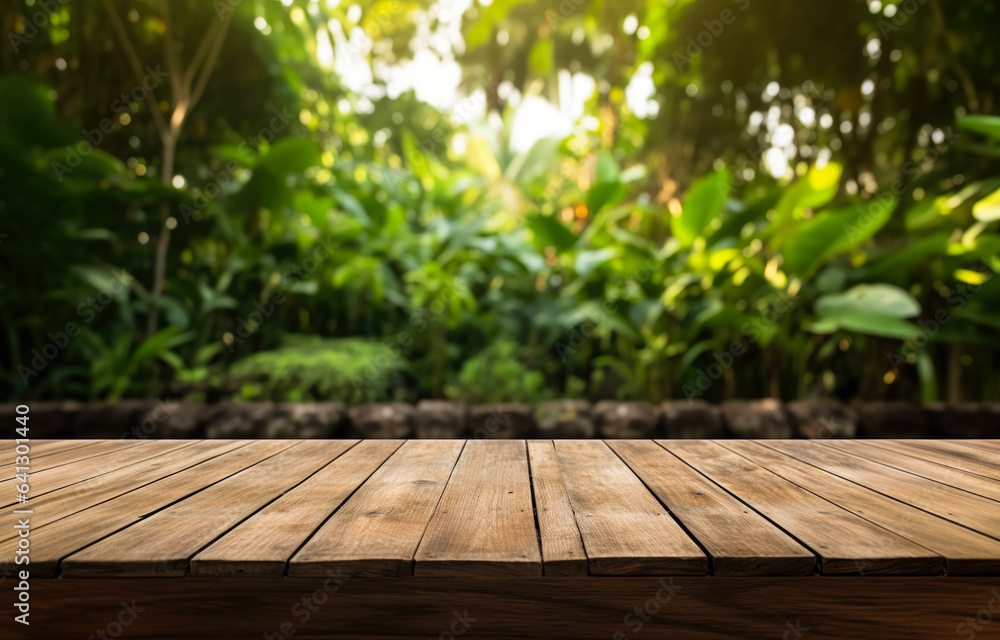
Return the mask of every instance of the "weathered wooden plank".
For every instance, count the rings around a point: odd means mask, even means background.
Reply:
[[[64,576],[182,576],[188,573],[190,557],[267,504],[326,465],[346,448],[344,442],[332,440],[311,440],[298,443],[270,458],[223,480],[63,560],[62,567]]]
[[[36,454],[34,447],[29,447],[30,473],[36,473],[89,458],[113,453],[117,453],[137,445],[137,441],[120,442],[116,441],[86,441],[83,445],[63,450],[54,448],[44,455]],[[10,460],[9,464],[5,464],[0,470],[4,481],[8,481],[14,477],[16,464],[15,465],[16,453],[14,447],[10,447],[5,454],[5,459]]]
[[[973,444],[964,444],[966,441],[918,440],[904,440],[908,446],[946,455],[955,459],[968,461],[1000,469],[1000,456],[978,445],[983,441],[967,441]]]
[[[899,452],[872,446],[862,442],[845,440],[827,443],[836,449],[900,470],[981,496],[995,500],[1000,500],[1000,482],[945,465],[908,456]]]
[[[414,555],[465,442],[456,440],[410,440],[398,449],[331,518],[315,533],[291,559],[288,566],[288,576],[324,576],[330,571],[353,576],[386,576],[411,575]]]
[[[288,561],[313,532],[391,455],[404,443],[400,440],[368,440],[356,445],[302,483],[276,500],[196,555],[191,562],[191,575],[246,576],[284,575]],[[343,441],[345,451],[357,441]]]
[[[922,477],[841,452],[818,441],[774,441],[766,444],[772,448],[879,492],[996,538],[1000,538],[1000,509],[996,502]]]
[[[414,576],[542,575],[541,557],[534,517],[526,444],[524,440],[470,440],[466,444],[415,555]]]
[[[553,443],[549,440],[533,440],[528,442],[528,455],[538,523],[544,575],[578,576],[587,574],[587,559],[583,547],[580,533],[558,464]]]
[[[576,515],[588,561],[590,573],[597,575],[703,575],[708,573],[708,559],[699,547],[683,530],[622,460],[618,458],[604,442],[597,440],[557,440],[554,444],[567,492]]]
[[[958,575],[981,575],[1000,572],[1000,542],[985,536],[825,471],[767,447],[765,442],[735,441],[718,441],[723,446],[737,453],[831,502],[935,552],[944,557],[948,573]]]
[[[977,440],[965,439],[958,439],[954,440],[945,440],[941,441],[982,451],[983,450],[991,452],[995,454],[1000,454],[1000,440],[985,440],[981,439]]]
[[[57,454],[66,454],[72,451],[85,450],[99,444],[108,442],[103,440],[55,440],[51,439],[41,440],[30,439],[28,443],[30,457],[39,465],[42,459]],[[7,467],[13,466],[16,453],[13,446],[4,451],[3,456],[0,460],[0,472],[7,473]],[[78,457],[84,457],[82,451]],[[72,456],[66,457],[73,460]]]
[[[30,497],[34,499],[55,490],[72,485],[151,458],[192,445],[194,441],[170,441],[162,440],[152,442],[147,445],[139,447],[121,447],[106,454],[88,458],[45,470],[31,472],[29,480]],[[7,497],[13,496],[13,479],[0,483],[0,495]],[[3,507],[15,504],[11,502]]]
[[[410,575],[438,575],[449,580],[496,579],[519,573],[559,580],[558,575],[680,573],[663,567],[679,554],[639,554],[635,549],[663,546],[664,528],[673,528],[695,551],[690,564],[708,565],[699,543],[711,554],[716,574],[774,573],[776,564],[811,561],[808,549],[820,557],[824,573],[933,573],[945,565],[951,575],[1000,575],[1000,542],[978,527],[998,522],[1000,457],[981,441],[761,442],[536,441],[475,442],[460,456],[462,441],[411,441],[390,456],[397,443],[367,442],[343,454],[352,443],[326,441],[326,457],[291,454],[297,442],[94,442],[103,453],[33,473],[32,577],[55,575],[60,559],[68,556],[66,576],[129,575],[182,575],[188,564],[207,577],[281,575],[291,554],[289,572],[320,576]],[[331,523],[350,510],[339,539],[326,541],[324,558],[296,565],[299,554]],[[75,561],[100,548],[133,556],[109,568]],[[17,540],[3,535],[8,513],[0,516],[0,557],[13,557]],[[406,462],[404,450],[435,447],[439,455]],[[770,546],[783,540],[801,554],[787,557]],[[413,473],[398,472],[376,480],[395,461]],[[525,541],[535,556],[522,559],[514,540]],[[161,538],[179,552],[164,560]],[[133,574],[132,560],[152,566]],[[859,548],[877,550],[874,558],[855,553]],[[50,456],[89,451],[84,445]],[[270,470],[249,473],[259,463]]]
[[[99,439],[67,439],[55,438],[41,439],[29,438],[28,442],[33,456],[40,457],[54,453],[64,452],[98,442],[104,441]],[[15,433],[15,438],[18,437]]]
[[[660,500],[710,555],[713,574],[718,575],[749,576],[754,575],[808,575],[815,572],[817,560],[815,555],[764,518],[663,448],[650,440],[608,440],[608,444]]]
[[[908,456],[926,460],[979,475],[985,477],[1000,481],[1000,464],[993,466],[961,458],[943,452],[914,446],[910,441],[893,441],[867,440],[866,443],[890,451],[895,451]]]
[[[918,440],[917,443],[935,449],[944,449],[956,456],[962,455],[992,466],[1000,466],[1000,441],[996,440]]]
[[[191,472],[177,473],[47,525],[42,525],[32,530],[31,575],[35,577],[55,577],[60,560],[102,538],[118,531],[165,507],[191,495],[204,488],[270,457],[291,446],[292,442],[271,440],[254,442],[222,440],[200,442],[190,449],[192,460]],[[17,539],[0,543],[0,557],[14,557]]]
[[[935,574],[943,571],[943,558],[934,553],[831,503],[714,442],[702,441],[659,440],[657,442],[789,533],[820,557],[821,570],[825,574]]]
[[[33,510],[32,527],[37,528],[134,490],[140,487],[188,468],[206,459],[201,449],[187,448],[173,451],[58,490],[31,500],[30,506]],[[15,515],[4,511],[0,516],[0,542],[12,538]],[[211,449],[211,456],[218,455],[217,450]],[[200,446],[207,446],[212,441],[204,441]],[[291,445],[291,441],[285,441],[286,447]]]

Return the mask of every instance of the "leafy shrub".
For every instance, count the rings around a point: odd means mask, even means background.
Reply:
[[[547,385],[544,374],[540,371],[530,369],[524,364],[521,350],[516,343],[507,339],[499,339],[474,356],[466,360],[457,374],[453,383],[446,386],[445,391],[450,398],[469,403],[536,402],[554,399],[558,395],[565,397],[577,397],[582,392],[583,382],[571,377],[568,390],[563,394]]]
[[[354,339],[325,339],[314,336],[302,336],[288,335],[280,348],[259,352],[238,360],[224,375],[226,384],[238,388],[240,397],[250,400],[296,401],[337,399],[355,404],[391,398],[393,385],[399,386],[400,375],[406,368],[406,361],[390,355],[379,342]]]

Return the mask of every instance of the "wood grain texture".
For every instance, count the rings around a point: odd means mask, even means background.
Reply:
[[[827,501],[716,443],[704,441],[671,441],[661,440],[657,442],[789,533],[820,557],[820,566],[823,574],[936,574],[943,571],[943,558],[836,505]]]
[[[203,488],[241,471],[288,448],[292,443],[285,441],[263,441],[255,442],[216,440],[196,443],[189,452],[194,473],[177,473],[52,523],[32,530],[31,575],[37,577],[54,577],[58,572],[60,560],[98,540],[118,531],[167,506],[195,493]],[[0,543],[0,557],[13,557],[18,543],[16,539]]]
[[[41,454],[36,452],[37,445],[29,445],[30,472],[34,473],[79,461],[87,458],[121,452],[138,445],[138,441],[91,441],[83,441],[79,447],[48,447],[43,450],[47,453]],[[15,447],[11,446],[4,453],[4,461],[8,462],[0,470],[4,481],[8,481],[14,477],[16,453]],[[74,441],[58,441],[60,443]]]
[[[570,504],[552,441],[544,440],[533,440],[528,442],[529,461],[538,522],[544,575],[575,576],[587,575],[587,561],[575,515]]]
[[[928,440],[910,440],[905,442],[912,446],[932,451],[946,454],[954,458],[970,461],[1000,469],[1000,452],[984,446],[984,441],[950,441]]]
[[[535,525],[526,443],[522,440],[470,440],[466,444],[415,555],[414,576],[431,576],[542,575],[541,555]]]
[[[192,445],[195,441],[153,441],[146,445],[114,449],[108,449],[109,453],[79,460],[50,469],[33,471],[30,475],[30,496],[35,498],[55,490],[84,481],[151,458]],[[0,494],[8,498],[14,496],[13,481],[0,482]],[[1,506],[11,506],[13,502]]]
[[[608,444],[709,553],[714,575],[750,576],[755,575],[809,575],[815,572],[817,560],[816,556],[767,520],[657,444],[647,440],[608,440]]]
[[[288,576],[325,576],[328,570],[352,576],[388,576],[411,575],[414,555],[464,444],[461,440],[410,440],[398,449],[331,518],[315,533],[291,559],[288,566]]]
[[[908,441],[886,441],[872,440],[866,441],[866,443],[886,450],[948,466],[995,480],[1000,481],[1000,455],[997,456],[998,465],[991,465],[966,459],[940,451],[919,447]]]
[[[331,463],[257,513],[195,556],[191,562],[191,575],[217,575],[280,576],[285,574],[287,562],[311,534],[391,455],[404,443],[400,440],[369,440],[358,444],[338,457]],[[344,442],[345,450],[355,442]]]
[[[966,439],[964,440],[943,440],[942,442],[963,446],[979,450],[983,450],[991,452],[995,454],[1000,454],[1000,440],[976,440]]]
[[[436,638],[518,638],[565,640],[649,639],[718,640],[868,640],[995,640],[1000,591],[996,578],[882,577],[797,577],[712,577],[528,578],[444,578],[398,579],[357,578],[328,582],[328,578],[205,578],[44,580],[33,583],[31,638],[86,638],[120,616],[123,601],[144,609],[121,637],[136,640],[162,640],[166,638],[223,638],[233,640],[292,637],[296,640]],[[976,615],[993,620],[987,624],[976,622]],[[12,635],[11,640],[29,637]]]
[[[862,442],[844,440],[828,443],[835,448],[872,461],[981,496],[995,500],[1000,500],[1000,482],[945,465],[916,458],[894,451],[872,446]]]
[[[549,440],[439,441],[38,441],[37,446],[54,465],[44,470],[33,467],[31,508],[32,578],[67,576],[69,582],[107,576],[206,579],[282,580],[415,576],[412,580],[598,579],[602,576],[707,575],[753,580],[814,572],[869,576],[946,574],[937,580],[1000,574],[1000,457],[995,441],[597,441]],[[13,557],[17,548],[16,514],[0,512],[0,557]]]
[[[587,440],[556,440],[555,448],[569,498],[576,516],[587,556],[590,573],[596,575],[702,575],[708,573],[708,559],[699,547],[683,530],[622,460],[603,441]]]
[[[767,441],[718,441],[721,445],[743,456],[782,477],[853,513],[927,548],[944,557],[948,573],[956,575],[981,575],[1000,572],[1000,541],[992,539],[827,472],[767,447]]]
[[[811,441],[771,441],[768,446],[879,492],[996,538],[1000,538],[1000,505],[993,501],[919,476],[841,452],[823,443]]]
[[[346,448],[345,442],[325,440],[299,441],[278,454],[221,481],[63,560],[63,576],[182,576],[187,574],[189,559],[203,548],[264,506],[330,462]],[[195,468],[186,473],[199,473]]]
[[[77,440],[63,439],[38,439],[30,438],[28,444],[30,448],[30,453],[33,458],[40,458],[57,453],[61,453],[106,441],[95,439],[81,439]],[[13,450],[9,450],[4,453],[4,457],[0,460],[5,466],[12,463],[6,458],[13,458],[14,454]]]
[[[49,493],[31,500],[31,506],[34,510],[31,528],[35,529],[124,494],[188,468],[204,460],[195,449],[187,448],[167,453],[156,457]],[[0,542],[15,537],[7,532],[13,532],[14,513],[4,512],[0,514]],[[207,445],[208,441],[199,444]]]

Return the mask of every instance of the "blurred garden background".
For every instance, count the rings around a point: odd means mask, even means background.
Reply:
[[[643,400],[831,397],[844,400],[975,401],[1000,396],[1000,128],[999,10],[995,1],[525,0],[16,0],[0,8],[4,44],[0,50],[0,394],[7,399],[335,400],[353,404],[438,398],[472,403],[541,401],[558,398]]]

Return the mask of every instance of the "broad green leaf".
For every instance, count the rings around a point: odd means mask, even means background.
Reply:
[[[723,269],[734,260],[742,259],[743,255],[743,250],[739,248],[727,248],[712,252],[709,258],[709,265],[713,271],[717,273]]]
[[[873,314],[896,318],[916,317],[920,312],[920,305],[908,292],[896,286],[885,284],[864,284],[856,286],[845,292],[821,296],[816,302],[815,307],[816,313],[823,318],[838,317],[850,314]]]
[[[105,240],[111,242],[118,242],[118,235],[114,232],[108,229],[100,228],[90,228],[76,231],[68,231],[67,236],[82,240]]]
[[[802,219],[805,209],[809,208],[816,209],[830,202],[837,193],[842,173],[842,165],[831,162],[822,168],[814,167],[803,177],[786,189],[775,207],[775,218],[770,227],[776,236],[774,245],[779,246],[784,242],[783,233],[798,220]]]
[[[920,380],[922,400],[926,404],[937,402],[939,398],[938,386],[932,359],[924,349],[917,352],[917,368],[918,376]]]
[[[978,258],[988,262],[1000,253],[1000,235],[984,233],[972,239],[967,245],[963,242],[949,244],[946,249],[949,256],[960,256],[966,260],[970,260]]]
[[[976,219],[985,222],[992,222],[1000,219],[1000,188],[973,205],[973,214]]]
[[[717,347],[719,341],[710,339],[693,344],[689,347],[678,363],[676,371],[681,374],[689,369],[700,355]]]
[[[624,184],[617,182],[600,182],[593,185],[588,191],[586,197],[586,203],[589,213],[593,215],[601,211],[606,206],[614,206],[621,202],[627,193],[627,188]]]
[[[24,73],[10,73],[5,67],[5,76],[0,79],[0,124],[6,125],[4,133],[26,145],[36,145],[57,149],[64,159],[67,154],[63,146],[67,144],[76,144],[80,139],[80,128],[61,119],[56,110],[56,103],[50,96],[50,89],[37,75]],[[18,34],[11,32],[8,37],[13,37]]]
[[[75,265],[70,268],[75,274],[84,280],[98,291],[108,293],[121,303],[127,300],[129,290],[134,280],[132,275],[119,268],[108,265],[99,266],[83,265]]]
[[[466,137],[466,149],[464,157],[469,166],[492,183],[501,179],[502,175],[500,166],[487,141],[479,135],[468,133]]]
[[[846,282],[849,273],[844,269],[839,267],[832,266],[827,268],[817,276],[814,282],[818,291],[825,293],[832,293],[840,291]]]
[[[978,133],[982,134],[994,139],[1000,140],[1000,116],[986,115],[971,115],[958,120],[957,125],[961,128]]]
[[[874,313],[860,313],[848,313],[825,317],[807,327],[812,332],[822,334],[831,334],[842,329],[877,336],[904,339],[913,338],[920,334],[920,330],[917,326],[898,318]]]
[[[968,151],[973,153],[977,153],[994,157],[1000,157],[1000,146],[987,144],[983,144],[971,142],[966,142],[959,147],[964,151]]]
[[[953,315],[958,318],[1000,331],[1000,317],[978,313],[969,310],[967,306],[954,312]]]
[[[610,153],[605,152],[599,155],[596,165],[595,175],[597,183],[604,182],[619,182],[621,173],[617,162]]]
[[[260,166],[264,166],[279,176],[286,176],[291,173],[300,172],[321,163],[320,151],[315,142],[302,138],[286,138],[274,143],[260,162]]]
[[[905,225],[908,231],[916,230],[926,227],[940,227],[942,222],[953,223],[953,221],[946,219],[957,210],[964,210],[963,206],[971,199],[978,196],[982,188],[982,183],[971,183],[956,193],[946,193],[936,197],[928,197],[915,204],[913,208],[907,211],[905,215]]]
[[[206,365],[219,353],[225,348],[221,341],[217,341],[199,347],[195,354],[194,359],[195,365]]]
[[[201,311],[202,315],[207,314],[217,309],[233,309],[238,308],[238,302],[230,296],[223,295],[207,300],[202,304]]]
[[[731,174],[727,168],[696,181],[686,194],[682,210],[679,216],[671,218],[671,231],[684,247],[690,246],[697,237],[701,235],[713,218],[721,212],[731,187]]]
[[[562,140],[556,137],[548,137],[537,141],[526,153],[518,154],[505,170],[503,175],[517,184],[526,187],[536,180],[543,178],[547,179],[561,160],[559,153]]]
[[[944,210],[944,204],[948,198],[944,196],[938,197],[927,197],[916,203],[904,213],[904,223],[907,231],[911,231],[920,230],[921,228],[931,226],[939,222],[942,216],[947,214],[950,210]]]
[[[956,269],[952,275],[956,280],[975,286],[980,286],[992,279],[993,275],[992,273],[968,269]]]
[[[331,192],[341,207],[351,213],[355,219],[364,227],[371,227],[372,221],[364,207],[356,197],[344,190],[337,187],[332,187]]]
[[[556,219],[549,216],[533,214],[527,216],[526,225],[533,233],[536,246],[543,248],[550,246],[554,247],[557,251],[564,251],[572,247],[576,241],[574,234]]]
[[[189,326],[191,318],[188,307],[181,301],[169,295],[162,295],[158,296],[149,296],[147,300],[163,309],[169,323],[180,329],[185,329]]]
[[[863,272],[866,278],[877,276],[882,276],[887,273],[905,273],[923,260],[932,256],[945,253],[951,232],[945,231],[923,239],[898,251],[892,253],[865,267]]]
[[[886,224],[895,205],[895,199],[884,201],[876,200],[850,209],[824,212],[806,220],[796,223],[782,252],[784,259],[784,267],[787,272],[799,276],[809,276],[821,265],[834,256],[858,245],[867,240]]]
[[[64,180],[71,183],[76,182],[93,182],[106,178],[115,178],[124,176],[126,170],[123,162],[116,157],[100,149],[95,148],[87,155],[79,158],[79,162],[75,164],[70,172],[64,174],[60,181]],[[128,192],[144,192],[148,190],[162,190],[163,188],[159,180],[146,179],[138,180],[119,181],[115,183]],[[67,162],[67,153],[65,149],[58,149],[50,152],[46,155],[47,161],[54,167],[58,164],[68,167]]]
[[[694,273],[682,273],[682,274],[668,278],[664,283],[665,288],[661,300],[663,304],[669,307],[674,307],[680,294],[689,286],[702,280],[702,276]]]
[[[129,359],[132,366],[140,365],[150,358],[164,351],[169,350],[193,339],[197,336],[197,332],[182,332],[181,327],[171,326],[159,331],[142,342]]]
[[[313,225],[321,228],[325,228],[329,226],[328,213],[336,207],[333,199],[329,197],[320,197],[310,191],[305,191],[296,194],[295,201],[295,206],[296,210],[306,214]]]
[[[252,166],[256,157],[256,151],[249,144],[241,143],[239,144],[223,144],[212,147],[212,154],[220,159],[235,162],[243,166]]]
[[[588,301],[581,304],[568,313],[564,319],[568,326],[575,327],[587,321],[596,323],[598,328],[617,332],[632,341],[638,341],[640,338],[633,327],[617,312],[609,311],[603,302],[593,301]]]
[[[711,233],[709,237],[709,242],[715,242],[726,238],[737,237],[749,225],[756,227],[762,227],[766,224],[768,211],[775,207],[781,196],[781,191],[773,190],[753,200],[742,209],[726,217],[719,228]]]
[[[176,371],[182,369],[184,365],[182,358],[172,351],[161,351],[157,356]]]
[[[580,279],[586,280],[594,270],[618,254],[618,250],[608,248],[599,250],[583,251],[579,252],[576,257],[574,266]]]
[[[289,292],[307,295],[315,295],[318,291],[318,283],[315,281],[308,281],[298,280],[289,283],[286,288]]]

